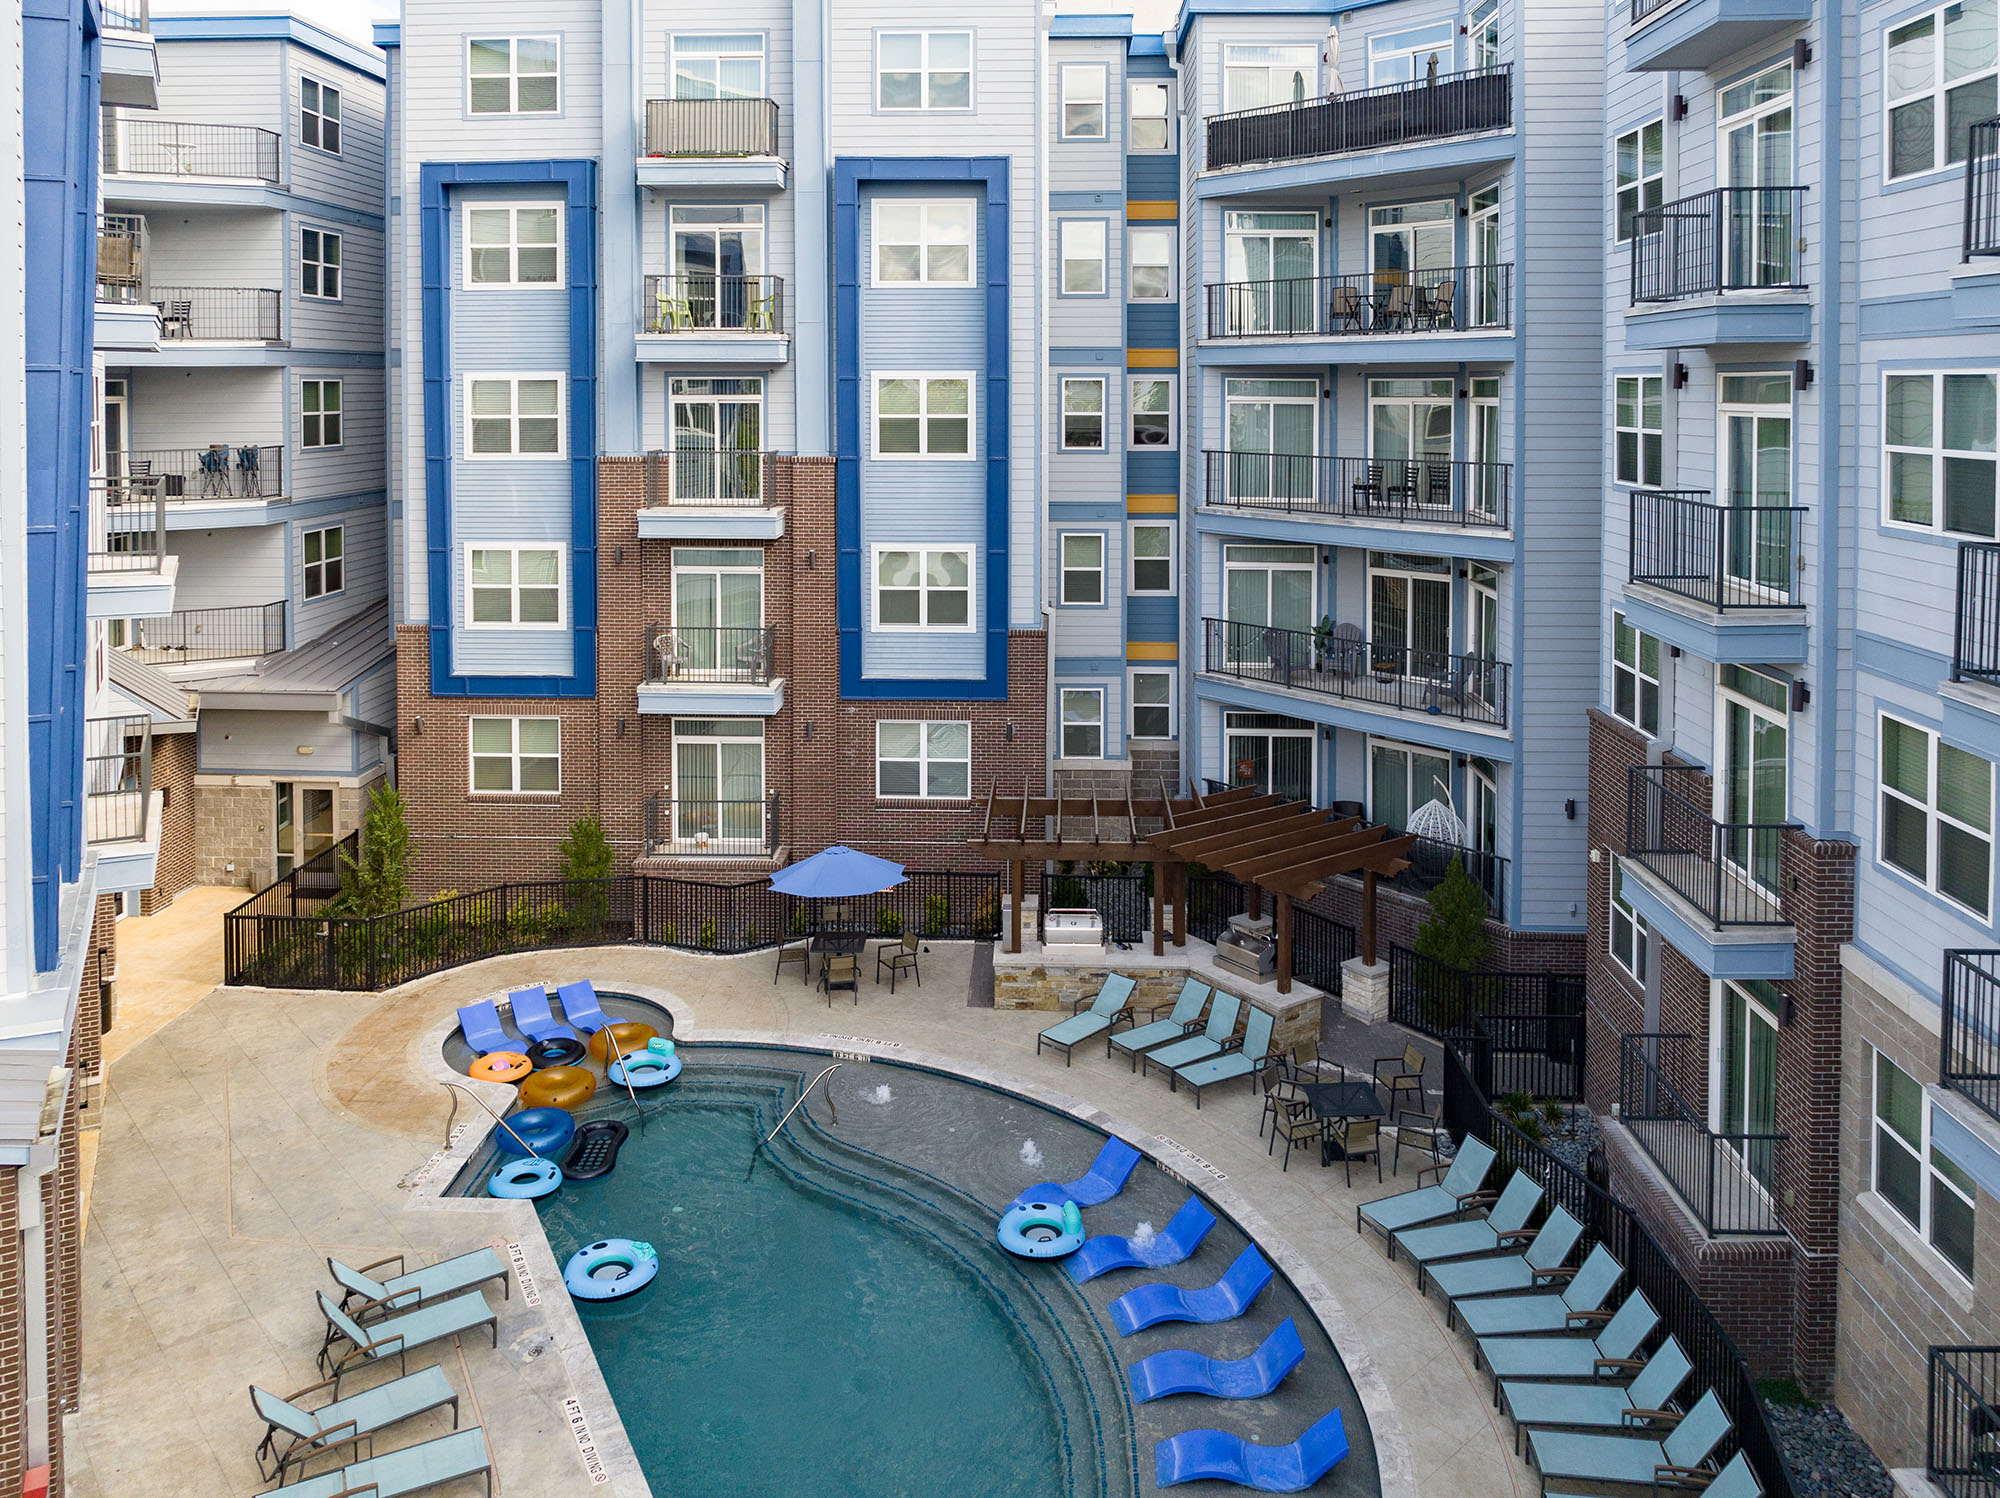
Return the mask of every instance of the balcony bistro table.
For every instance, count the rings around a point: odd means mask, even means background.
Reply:
[[[1312,1105],[1315,1116],[1322,1119],[1345,1118],[1380,1118],[1384,1110],[1374,1087],[1368,1082],[1343,1081],[1339,1082],[1302,1085],[1301,1090]],[[1343,1148],[1329,1134],[1323,1145],[1322,1163],[1344,1158]]]

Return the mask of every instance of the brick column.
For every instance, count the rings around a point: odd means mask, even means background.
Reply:
[[[26,1368],[23,1266],[20,1253],[19,1168],[0,1167],[0,1493],[20,1493],[26,1468]]]

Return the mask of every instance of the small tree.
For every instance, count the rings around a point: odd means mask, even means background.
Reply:
[[[597,816],[585,813],[572,823],[567,836],[560,845],[561,877],[565,880],[598,880],[613,877],[616,857]]]
[[[1443,880],[1428,896],[1430,912],[1417,931],[1414,946],[1420,955],[1461,970],[1477,971],[1486,959],[1490,945],[1485,926],[1487,908],[1484,893],[1466,873],[1458,856],[1452,857]]]
[[[372,793],[361,831],[358,859],[341,852],[341,890],[335,902],[335,913],[343,916],[370,917],[398,911],[407,901],[407,879],[415,848],[407,827],[400,791],[385,782]]]

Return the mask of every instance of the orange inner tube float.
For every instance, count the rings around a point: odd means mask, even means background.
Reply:
[[[638,1022],[616,1022],[607,1027],[616,1040],[620,1054],[631,1055],[647,1049],[648,1043],[659,1034],[653,1027]],[[613,1058],[606,1038],[606,1031],[601,1029],[589,1039],[589,1054],[601,1064],[608,1065]]]
[[[524,1054],[508,1051],[497,1051],[484,1054],[474,1061],[467,1070],[473,1079],[503,1082],[515,1082],[528,1075],[533,1069],[529,1058]]]
[[[540,1069],[520,1085],[520,1098],[527,1107],[555,1107],[572,1111],[590,1099],[596,1088],[596,1080],[592,1073],[580,1067],[556,1066]]]

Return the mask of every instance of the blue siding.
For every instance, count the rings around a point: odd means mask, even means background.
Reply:
[[[1178,200],[1180,171],[1178,157],[1171,154],[1128,155],[1126,162],[1126,194],[1129,200],[1146,201]]]
[[[1128,452],[1126,462],[1127,493],[1164,494],[1176,492],[1178,484],[1180,458],[1175,452],[1153,449]]]
[[[1149,302],[1128,305],[1126,312],[1126,338],[1128,348],[1178,348],[1180,308],[1174,303]]]
[[[1138,596],[1126,598],[1126,631],[1129,640],[1144,642],[1178,641],[1178,601],[1174,596]]]

